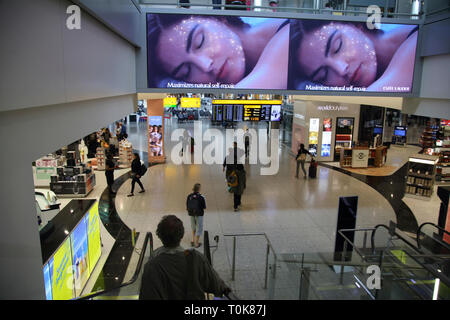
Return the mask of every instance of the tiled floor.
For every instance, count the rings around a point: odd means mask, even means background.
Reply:
[[[259,165],[246,165],[247,175],[247,186],[242,199],[242,210],[237,213],[233,212],[232,195],[227,192],[225,178],[220,164],[208,165],[175,165],[168,159],[167,164],[153,166],[142,179],[147,192],[131,198],[126,197],[130,188],[130,182],[125,183],[118,191],[116,199],[116,208],[124,223],[140,232],[150,231],[155,232],[157,224],[164,215],[175,214],[184,222],[186,233],[181,245],[188,248],[190,241],[190,229],[189,218],[185,209],[185,200],[195,182],[200,182],[207,202],[204,228],[209,231],[211,240],[215,234],[220,236],[219,247],[213,256],[214,267],[224,279],[244,297],[248,294],[258,296],[263,294],[265,255],[266,242],[263,237],[238,237],[236,256],[236,280],[231,282],[232,244],[232,237],[224,238],[223,234],[265,232],[277,253],[333,252],[336,233],[337,213],[338,200],[340,196],[359,196],[359,201],[356,227],[372,227],[379,223],[388,224],[390,220],[396,221],[396,216],[389,202],[379,193],[365,183],[335,170],[319,166],[317,179],[295,179],[295,161],[285,148],[280,149],[280,170],[275,176],[259,176]],[[142,144],[142,139],[134,135],[142,135],[146,139],[145,127],[129,128],[130,140]],[[166,123],[166,155],[170,152],[172,146],[169,140],[171,129],[179,126],[174,123]],[[155,236],[155,248],[161,245],[160,241]],[[180,127],[189,127],[193,124],[184,124]]]

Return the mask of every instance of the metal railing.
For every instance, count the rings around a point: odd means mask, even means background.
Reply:
[[[224,234],[224,237],[233,237],[233,241],[232,262],[232,281],[236,280],[235,279],[236,261],[236,245],[237,237],[263,236],[266,240],[266,246],[265,267],[264,289],[267,289],[268,276],[269,266],[269,255],[271,250],[275,258],[274,262],[276,265],[277,256],[275,251],[269,239],[265,233],[237,233],[235,234]],[[277,268],[273,268],[273,276],[275,279],[276,269]]]
[[[98,296],[105,295],[121,288],[129,286],[135,283],[139,276],[141,272],[142,266],[144,262],[145,253],[149,244],[150,256],[153,254],[153,237],[151,232],[147,232],[144,241],[140,254],[136,269],[131,279],[127,281],[116,287],[104,290],[97,291],[77,298],[74,300],[89,300],[93,298]]]
[[[325,11],[328,15],[328,10],[322,6],[317,7],[305,6],[301,7],[291,6],[279,6],[273,7],[271,6],[255,5],[253,0],[250,5],[238,4],[216,4],[205,1],[205,3],[183,3],[178,0],[174,0],[170,2],[164,2],[139,0],[141,6],[155,7],[159,6],[168,7],[185,8],[187,9],[191,7],[196,8],[226,9],[248,11],[262,11],[260,10],[275,12],[301,12],[313,14],[321,14]],[[402,17],[407,18],[418,19],[426,15],[426,9],[424,6],[424,10],[416,14],[411,13],[391,12],[381,12],[382,17],[387,18]],[[351,14],[367,16],[366,11],[347,9],[349,1],[345,0],[342,5],[342,9],[332,9],[332,12],[341,15],[346,15]],[[434,10],[432,13],[442,12],[448,10],[448,8],[443,8],[438,10]]]
[[[445,234],[449,235],[450,237],[450,232],[449,232],[435,224],[430,222],[426,222],[421,225],[420,226],[417,231],[416,235],[418,248],[421,249],[422,245],[421,244],[421,236],[422,234],[427,235],[422,230],[425,226],[430,225],[439,230],[440,235]],[[441,240],[434,237],[428,237],[431,239],[447,249],[450,250],[450,244],[447,243]]]
[[[381,228],[388,230],[391,236],[387,241],[386,248],[380,251],[379,260],[379,267],[381,268],[384,258],[384,254],[389,248],[390,243],[394,240],[401,240],[403,244],[405,244],[414,252],[412,253],[402,249],[402,251],[418,265],[436,278],[439,278],[446,286],[450,286],[450,282],[446,275],[443,274],[438,270],[422,262],[419,258],[432,258],[437,256],[435,255],[426,254],[409,240],[399,234],[397,230],[393,230],[384,224],[379,224],[373,228],[367,229],[344,229],[337,231],[344,239],[344,248],[342,256],[345,260],[347,247],[347,243],[351,245],[364,261],[369,257],[376,257],[375,237],[377,231]],[[349,238],[342,233],[344,232],[369,231],[372,229],[371,241],[372,253],[371,255],[364,255]],[[341,279],[343,275],[343,268],[341,268]]]

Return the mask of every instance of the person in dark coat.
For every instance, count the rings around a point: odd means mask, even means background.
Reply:
[[[132,161],[131,170],[131,176],[132,180],[131,187],[132,185],[131,193],[127,196],[129,197],[134,196],[134,190],[136,181],[139,185],[141,189],[142,190],[138,192],[141,193],[145,192],[145,190],[140,179],[142,171],[142,166],[139,155],[138,153],[134,153],[134,160]]]
[[[184,227],[182,221],[172,214],[168,216],[164,216],[158,225],[156,233],[164,245],[157,249],[145,265],[142,280],[139,297],[140,300],[205,300],[205,293],[211,293],[217,296],[228,294],[231,290],[218,275],[204,255],[194,249],[186,250],[179,245],[184,235]]]
[[[111,195],[115,195],[117,193],[113,192],[112,186],[114,182],[114,173],[115,165],[113,159],[113,157],[111,153],[108,153],[106,158],[105,167],[105,174],[108,187],[108,189]]]
[[[246,187],[246,171],[242,168],[238,169],[236,169],[236,173],[238,182],[236,187],[231,187],[231,190],[229,190],[233,193],[234,207],[234,211],[236,212],[240,210],[241,204],[241,198],[244,191]]]

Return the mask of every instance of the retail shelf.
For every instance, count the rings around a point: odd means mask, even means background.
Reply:
[[[433,176],[431,175],[420,174],[409,172],[408,171],[408,176],[418,177],[420,178],[433,179]]]
[[[414,186],[422,188],[430,189],[434,186],[426,186],[422,184],[418,184],[412,183],[407,182],[408,185]]]

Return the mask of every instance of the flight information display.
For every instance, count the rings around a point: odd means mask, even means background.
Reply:
[[[234,105],[234,121],[239,122],[239,121],[243,121],[243,117],[244,107],[243,105]]]
[[[271,105],[262,105],[261,108],[260,121],[270,121],[271,111]]]
[[[212,121],[217,122],[225,122],[254,121],[280,121],[281,107],[281,100],[213,100],[212,113]]]
[[[225,114],[225,121],[230,122],[232,122],[234,119],[234,110],[233,105],[226,105],[224,106]]]
[[[261,106],[259,105],[244,105],[244,113],[243,120],[246,121],[260,121],[261,113]]]

